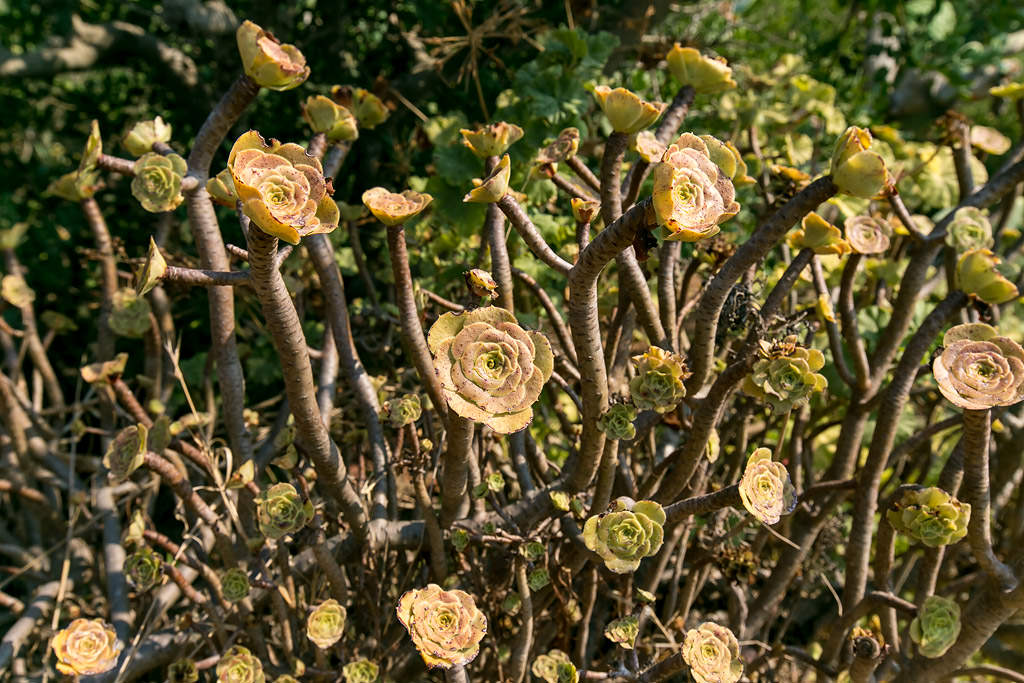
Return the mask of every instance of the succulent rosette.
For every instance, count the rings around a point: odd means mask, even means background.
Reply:
[[[958,210],[948,227],[945,242],[959,254],[975,249],[988,249],[992,247],[994,242],[992,227],[987,217],[982,210],[975,207],[965,207]]]
[[[308,639],[321,649],[327,649],[334,645],[343,635],[347,617],[347,610],[334,599],[329,599],[318,605],[310,614],[307,619],[306,632]]]
[[[648,351],[632,358],[636,375],[630,380],[630,389],[632,400],[638,410],[653,410],[659,413],[668,413],[686,396],[684,381],[689,374],[685,359],[679,355],[656,346],[651,346]]]
[[[154,152],[147,152],[136,160],[133,167],[134,177],[131,184],[131,192],[145,210],[152,213],[158,213],[173,210],[182,203],[184,197],[181,191],[182,180],[187,170],[187,163],[181,156],[172,153],[165,156]]]
[[[706,144],[710,159],[732,180],[735,186],[740,186],[752,184],[756,181],[747,172],[747,166],[738,150],[732,142],[724,141],[706,134],[698,136]]]
[[[120,336],[132,338],[142,338],[150,329],[150,318],[151,308],[148,301],[130,288],[122,288],[113,293],[108,322],[111,331]]]
[[[376,683],[379,677],[379,665],[376,663],[367,659],[359,659],[347,663],[343,668],[342,673],[345,683]]]
[[[359,127],[369,130],[374,128],[388,118],[389,114],[388,108],[378,96],[363,88],[354,88],[350,86],[332,86],[331,95],[335,102],[345,107],[354,114],[358,122]]]
[[[476,606],[473,597],[461,590],[444,590],[436,584],[430,583],[426,588],[410,590],[401,596],[397,608],[398,619],[407,630],[427,667],[448,669],[470,663],[479,653],[480,643],[487,631],[487,618]]]
[[[905,491],[899,500],[895,501],[886,514],[887,519],[894,529],[930,547],[938,547],[956,543],[966,535],[971,513],[971,506],[958,500],[945,491],[937,487],[929,487]]]
[[[1007,406],[1015,404],[1024,398],[1024,349],[1016,342],[1000,335],[996,329],[984,323],[968,323],[952,327],[943,337],[943,352],[933,361],[932,368],[938,388],[944,397],[958,407],[973,410],[984,410],[997,406]]]
[[[381,187],[376,187],[364,192],[362,196],[362,202],[378,220],[388,226],[400,225],[422,212],[432,201],[432,196],[428,194],[407,190],[400,193],[393,193]]]
[[[954,600],[933,595],[926,598],[910,626],[910,636],[922,656],[930,658],[939,658],[956,642],[961,630],[961,611],[959,606]]]
[[[158,116],[153,119],[139,122],[133,125],[122,141],[123,146],[135,157],[140,157],[153,150],[153,145],[157,143],[166,143],[171,139],[172,129],[170,125],[164,122],[162,117]]]
[[[529,426],[533,416],[532,408],[553,370],[553,355],[549,342],[540,332],[523,330],[511,313],[499,307],[487,306],[464,313],[449,312],[442,315],[429,330],[427,341],[434,358],[434,364],[449,408],[464,418],[486,424],[499,434],[510,434]]]
[[[884,252],[889,248],[892,228],[887,222],[879,218],[865,215],[858,215],[846,219],[844,225],[846,236],[846,240],[854,252],[861,254],[879,254]]]
[[[402,427],[413,423],[420,418],[422,411],[422,407],[420,397],[416,394],[408,394],[388,400],[384,406],[384,411],[393,427]]]
[[[328,185],[324,177],[320,160],[307,154],[304,148],[294,143],[283,144],[273,139],[269,146],[257,131],[251,130],[237,139],[230,152],[228,162],[235,193],[242,204],[242,210],[259,229],[290,244],[297,245],[303,236],[328,233],[338,227],[339,213],[336,203],[328,196]]]
[[[666,228],[668,240],[691,242],[710,237],[720,232],[719,225],[737,214],[740,207],[735,200],[735,187],[730,177],[712,161],[707,144],[700,138],[690,133],[683,133],[665,152],[660,163],[655,166],[652,175],[653,179],[652,200],[658,223]]]
[[[116,664],[122,648],[112,627],[101,619],[77,618],[56,634],[50,642],[50,646],[55,656],[57,669],[62,673],[74,676],[89,676],[103,673],[112,669]]]
[[[1010,150],[1012,144],[1009,138],[996,129],[988,126],[975,125],[970,128],[970,141],[972,146],[986,153],[996,155],[1001,155]]]
[[[711,94],[735,88],[737,84],[732,77],[732,71],[725,59],[706,56],[693,48],[685,48],[677,43],[669,52],[666,58],[670,71],[681,85],[693,87],[696,93]]]
[[[1005,303],[1019,297],[1018,287],[1000,271],[1001,259],[989,249],[972,249],[963,254],[957,262],[956,273],[956,283],[961,290],[970,296],[991,305]]]
[[[468,288],[472,294],[479,297],[493,300],[498,297],[498,286],[492,275],[483,269],[475,268],[463,272],[463,275]]]
[[[463,129],[459,131],[463,139],[463,144],[468,148],[478,157],[482,159],[503,155],[510,146],[523,137],[524,132],[522,128],[517,125],[499,121],[475,130]]]
[[[206,185],[206,189],[212,201],[215,203],[225,207],[234,208],[238,200],[238,197],[235,191],[230,169],[225,168],[207,181]]]
[[[469,203],[496,203],[509,192],[510,166],[510,155],[504,154],[485,179],[479,179],[475,178],[472,180],[474,188],[465,195],[463,201]]]
[[[614,620],[608,623],[604,631],[605,637],[625,649],[633,649],[635,641],[639,631],[639,618],[635,615],[628,615],[628,616]]]
[[[636,429],[633,423],[637,416],[637,409],[632,403],[614,403],[598,418],[598,427],[609,438],[620,440],[632,440],[636,435]]]
[[[790,233],[788,240],[790,246],[796,249],[811,248],[817,255],[842,255],[851,251],[850,245],[842,236],[842,232],[835,226],[816,213],[812,212],[802,219],[801,226]]]
[[[127,557],[124,564],[124,573],[130,585],[140,592],[148,591],[159,583],[162,577],[162,561],[158,553],[147,547],[143,547]]]
[[[298,86],[308,78],[310,71],[303,54],[293,45],[280,43],[274,36],[253,22],[246,20],[236,30],[236,41],[245,73],[260,86],[279,91],[289,90]]]
[[[124,481],[139,467],[143,464],[147,447],[147,429],[142,423],[121,430],[110,443],[103,459],[103,465],[107,468],[110,478],[116,482]]]
[[[215,670],[217,683],[265,683],[265,676],[262,664],[259,659],[246,648],[241,646],[233,646],[221,656]]]
[[[311,501],[303,501],[293,485],[286,483],[278,483],[263,491],[255,499],[258,527],[267,538],[277,539],[300,530],[312,519],[314,512]]]
[[[533,676],[548,683],[578,683],[579,675],[576,669],[565,652],[554,648],[545,654],[536,657],[531,666],[531,672]]]
[[[738,486],[740,498],[747,511],[764,524],[772,525],[778,523],[782,515],[789,514],[795,507],[797,501],[788,471],[784,464],[772,460],[772,451],[767,448],[757,448],[750,456]]]
[[[302,115],[315,133],[323,133],[330,142],[352,141],[359,137],[357,118],[345,107],[322,95],[308,97],[302,107]]]
[[[831,161],[830,171],[833,181],[842,193],[863,198],[871,198],[881,193],[889,182],[890,178],[883,159],[877,151],[870,149],[872,142],[871,134],[867,129],[851,126],[840,137],[836,144]]]
[[[653,124],[660,116],[666,107],[665,103],[649,102],[644,100],[630,90],[620,87],[613,89],[607,86],[602,85],[594,88],[594,94],[601,108],[615,132],[630,134],[636,133]]]
[[[250,591],[250,584],[248,576],[246,572],[238,568],[231,568],[223,573],[220,577],[221,591],[225,601],[231,603],[238,602],[247,597]]]
[[[738,640],[729,628],[710,622],[704,622],[695,629],[687,631],[681,650],[683,659],[689,668],[695,683],[735,683],[743,676],[743,665],[741,661]]]
[[[174,661],[168,666],[165,675],[166,683],[195,683],[199,677],[198,670],[194,660],[187,658],[182,658]]]
[[[666,145],[658,141],[654,133],[650,131],[641,131],[633,138],[631,146],[646,163],[651,164],[660,162],[667,148]]]
[[[820,350],[803,348],[797,344],[795,336],[790,336],[780,342],[771,343],[761,342],[760,356],[743,382],[742,390],[751,397],[768,403],[774,411],[785,412],[808,401],[813,393],[820,392],[827,388],[827,379],[816,372],[824,366],[824,357]]]
[[[635,501],[627,497],[621,497],[613,501],[608,511],[588,518],[584,526],[583,536],[586,547],[599,555],[610,571],[622,574],[635,571],[644,557],[652,556],[661,548],[664,538],[663,526],[666,520],[666,515],[661,505],[651,500]]]

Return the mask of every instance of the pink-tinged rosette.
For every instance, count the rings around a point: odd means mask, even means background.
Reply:
[[[652,199],[658,222],[668,230],[667,240],[692,242],[713,236],[720,231],[719,225],[737,214],[741,206],[735,201],[735,188],[731,179],[712,161],[707,144],[694,134],[684,132],[665,152],[660,163],[654,168]]]
[[[958,407],[970,410],[984,410],[997,406],[1013,405],[1024,399],[1024,349],[1015,341],[999,335],[996,329],[984,323],[969,323],[955,326],[946,333],[943,339],[944,351],[932,362],[933,373],[939,389],[944,397]]]
[[[398,619],[407,630],[427,666],[448,669],[470,663],[478,655],[480,643],[487,630],[487,618],[476,606],[473,597],[461,590],[444,590],[436,584],[430,583],[426,588],[409,590],[400,598],[397,608]]]

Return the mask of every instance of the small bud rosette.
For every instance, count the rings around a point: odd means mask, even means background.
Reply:
[[[376,683],[379,678],[379,665],[372,661],[365,659],[359,659],[347,663],[343,668],[342,673],[345,683]]]
[[[992,227],[986,215],[979,209],[975,207],[965,207],[958,210],[948,227],[945,242],[959,254],[976,249],[990,249],[994,243]]]
[[[573,197],[570,201],[574,219],[578,224],[588,224],[598,215],[600,208],[600,202],[596,201]]]
[[[266,679],[261,661],[246,648],[241,646],[233,646],[221,656],[215,670],[217,683],[265,683]]]
[[[881,193],[886,187],[890,179],[884,160],[876,151],[871,150],[872,137],[867,129],[851,126],[843,134],[837,142],[832,156],[830,172],[834,183],[842,193],[863,198],[871,198]]]
[[[630,650],[634,648],[634,644],[639,631],[639,618],[635,615],[629,615],[625,617],[611,621],[605,628],[604,633],[605,637],[624,648]]]
[[[420,397],[415,394],[408,394],[402,396],[393,398],[387,401],[384,406],[384,412],[392,426],[398,428],[414,423],[419,419],[422,413],[422,407]]]
[[[277,539],[300,530],[312,519],[314,512],[311,502],[302,500],[295,487],[287,483],[278,483],[263,491],[255,499],[258,527],[267,538]]]
[[[730,629],[711,622],[704,622],[695,629],[687,631],[681,650],[683,660],[689,668],[695,683],[735,683],[743,676],[743,670],[738,641]]]
[[[320,649],[327,649],[334,645],[343,636],[347,617],[347,610],[334,599],[329,599],[317,606],[310,614],[307,619],[306,632],[308,638]]]
[[[234,187],[234,192],[242,203],[242,211],[263,231],[295,246],[303,236],[328,233],[337,227],[340,218],[338,207],[328,195],[328,185],[324,177],[320,160],[307,154],[304,148],[294,143],[283,144],[273,139],[269,146],[257,131],[251,130],[239,137],[234,144],[229,155],[228,164]]]
[[[895,530],[930,547],[939,547],[955,543],[966,536],[971,513],[971,506],[958,500],[945,491],[937,487],[930,487],[905,491],[886,513],[886,518]]]
[[[719,225],[738,213],[740,206],[735,200],[735,188],[732,180],[711,158],[708,146],[701,138],[690,133],[683,133],[665,152],[659,164],[653,170],[652,200],[658,223],[668,230],[667,240],[693,242],[713,236],[720,231]]]
[[[57,669],[62,673],[74,676],[86,676],[100,674],[108,671],[115,666],[122,648],[112,627],[101,619],[90,619],[80,618],[74,620],[66,627],[54,636],[50,644],[55,656]]]
[[[463,272],[463,274],[467,287],[473,295],[492,300],[498,298],[498,285],[490,273],[482,269],[474,268]]]
[[[170,125],[164,122],[162,117],[158,116],[151,120],[140,121],[133,126],[124,137],[122,144],[133,156],[140,157],[152,151],[153,145],[157,143],[166,143],[171,139],[172,129]]]
[[[636,429],[634,423],[637,416],[637,408],[630,403],[617,403],[610,406],[598,419],[598,427],[608,438],[620,440],[632,440],[636,435]]]
[[[615,132],[630,134],[636,133],[652,125],[660,116],[666,107],[665,103],[649,102],[644,100],[630,90],[620,87],[613,89],[607,86],[601,85],[594,88],[594,95],[612,127]]]
[[[238,200],[238,197],[235,191],[230,169],[225,168],[207,181],[206,185],[206,189],[212,201],[215,203],[225,207],[234,208]]]
[[[790,246],[796,249],[811,248],[817,255],[842,255],[851,251],[851,246],[843,237],[840,230],[815,212],[811,212],[802,219],[800,228],[794,230],[787,239]]]
[[[651,500],[635,501],[627,497],[620,497],[614,501],[607,512],[588,518],[584,526],[583,537],[587,548],[597,553],[610,571],[621,574],[633,572],[638,568],[642,559],[654,555],[661,548],[664,538],[663,526],[666,520],[666,515],[661,505]]]
[[[540,332],[523,330],[510,312],[498,307],[490,306],[463,313],[446,312],[430,328],[427,341],[434,358],[434,366],[440,380],[449,408],[464,418],[486,424],[499,434],[509,434],[527,427],[533,419],[533,407],[553,370],[553,355],[549,342]]]
[[[677,43],[669,52],[666,58],[670,70],[675,78],[682,86],[692,86],[697,94],[712,94],[735,88],[737,84],[732,77],[732,70],[724,59],[702,55],[699,51],[693,48],[684,48]]]
[[[308,97],[302,107],[302,115],[315,133],[324,133],[328,141],[334,142],[351,141],[357,139],[359,135],[357,121],[354,115],[345,107],[338,104],[331,99],[322,95]]]
[[[359,127],[367,130],[372,129],[387,119],[389,115],[389,110],[382,100],[376,95],[366,89],[349,86],[332,86],[331,95],[334,101],[348,109],[356,117]]]
[[[824,366],[824,357],[820,350],[803,348],[797,344],[795,336],[790,336],[780,342],[771,343],[762,341],[760,350],[761,358],[756,361],[743,383],[742,390],[749,396],[769,404],[774,411],[782,413],[807,402],[813,393],[823,391],[827,386],[826,378],[816,372]]]
[[[147,438],[148,430],[143,424],[123,428],[111,442],[103,458],[103,465],[107,468],[110,479],[116,483],[124,481],[137,469],[143,464],[147,450]]]
[[[968,323],[952,327],[943,337],[944,350],[933,362],[932,367],[935,380],[942,395],[957,407],[973,410],[984,410],[997,406],[1013,405],[1024,399],[1024,349],[1015,341],[999,335],[996,329],[984,323]]]
[[[93,196],[102,185],[99,176],[98,160],[102,153],[103,148],[98,121],[92,120],[90,131],[78,168],[74,171],[67,173],[50,183],[46,190],[46,194],[51,194],[70,201],[79,201]]]
[[[159,555],[149,547],[143,547],[127,557],[124,564],[124,573],[130,585],[140,592],[148,591],[159,583],[162,577],[162,561]]]
[[[930,658],[939,658],[956,642],[961,630],[961,611],[959,605],[953,600],[934,595],[926,598],[916,617],[912,621],[910,627],[910,636],[922,656]]]
[[[892,232],[891,226],[885,221],[875,217],[863,215],[858,215],[846,219],[844,226],[846,233],[846,239],[853,252],[868,255],[882,253],[889,249]]]
[[[228,603],[238,602],[247,597],[250,591],[250,583],[247,573],[241,569],[237,568],[231,568],[223,573],[220,578],[222,595]]]
[[[388,226],[400,225],[422,212],[433,200],[431,195],[408,190],[398,193],[393,193],[382,187],[376,187],[364,192],[362,196],[362,202],[379,221]]]
[[[771,525],[778,523],[782,515],[791,513],[797,502],[793,486],[787,469],[783,463],[772,461],[772,451],[767,448],[758,448],[751,454],[738,486],[740,498],[747,511],[764,524]]]
[[[659,413],[667,413],[674,409],[686,395],[684,380],[690,375],[685,359],[680,355],[652,345],[646,353],[632,357],[635,375],[630,381],[630,389],[632,400],[638,410],[653,410]]]
[[[274,36],[253,22],[245,20],[236,31],[236,40],[245,73],[260,86],[279,91],[289,90],[298,86],[308,78],[310,71],[303,54],[293,45],[280,43]]]
[[[467,203],[495,203],[502,199],[509,190],[510,168],[510,155],[504,154],[486,178],[480,179],[475,178],[472,180],[474,188],[465,195],[463,201]]]
[[[959,288],[971,297],[991,305],[996,305],[1008,302],[1018,297],[1019,293],[1017,286],[1000,271],[1001,259],[989,249],[972,249],[963,254],[957,262],[956,273],[956,283]]]
[[[537,656],[531,666],[531,672],[533,676],[547,683],[578,683],[579,679],[578,671],[564,651],[553,649],[545,654]]]
[[[443,590],[440,586],[430,583],[426,588],[410,590],[400,598],[397,608],[398,619],[407,630],[427,667],[448,669],[470,663],[479,653],[480,643],[487,631],[487,618],[476,606],[473,597],[461,590]]]
[[[485,159],[490,157],[503,155],[510,146],[523,137],[524,132],[522,128],[517,125],[500,121],[475,130],[463,129],[459,131],[463,139],[463,144],[473,152],[478,158]]]

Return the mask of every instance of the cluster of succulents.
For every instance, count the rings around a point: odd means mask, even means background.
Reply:
[[[984,410],[997,406],[1013,405],[1024,399],[1024,349],[1016,342],[999,334],[995,328],[984,323],[967,323],[955,326],[946,332],[943,338],[943,352],[931,363],[934,377],[940,391],[945,398],[958,407],[970,410]]]
[[[917,614],[910,624],[910,635],[921,655],[930,658],[939,658],[956,642],[961,630],[961,610],[955,600],[934,595],[926,597]]]
[[[794,336],[790,336],[779,342],[760,342],[760,358],[754,362],[752,369],[743,382],[742,389],[747,395],[767,403],[777,412],[787,412],[809,400],[812,394],[823,391],[827,386],[826,378],[817,372],[824,366],[824,355],[818,349],[801,347]]]
[[[704,622],[696,628],[687,631],[681,649],[683,659],[688,667],[691,675],[696,683],[735,683],[742,677],[744,669],[736,636],[726,627],[710,622]]]
[[[656,502],[648,500],[635,501],[627,497],[620,497],[613,501],[608,511],[589,517],[584,525],[583,538],[587,548],[598,554],[610,571],[621,574],[635,571],[643,558],[654,555],[663,545],[666,515],[662,506]]]
[[[445,590],[434,583],[424,588],[411,590],[402,595],[397,606],[398,619],[407,630],[413,642],[427,666],[446,669],[467,664],[475,658],[480,648],[480,643],[487,631],[487,618],[476,606],[473,597],[461,590]]]
[[[780,462],[773,461],[771,449],[758,447],[750,456],[738,486],[740,497],[745,508],[757,519],[765,524],[776,524],[782,516],[791,513],[797,501],[787,468]]]
[[[635,375],[630,381],[630,390],[632,402],[638,410],[653,410],[659,413],[667,413],[674,409],[686,395],[685,380],[689,375],[686,361],[682,356],[656,346],[651,346],[646,352],[632,358]]]
[[[344,606],[340,605],[335,599],[329,599],[316,606],[308,616],[306,624],[306,635],[319,649],[328,649],[341,639],[344,633],[347,617],[347,612]]]
[[[52,638],[50,645],[56,660],[56,668],[62,673],[75,677],[101,674],[110,670],[116,665],[123,646],[119,641],[113,628],[101,619],[91,619],[79,618],[74,620]]]
[[[502,308],[489,306],[462,313],[446,312],[430,328],[427,340],[449,408],[464,418],[487,425],[500,434],[509,434],[527,427],[533,419],[533,407],[553,370],[553,354],[549,343],[542,333],[523,329],[512,314]]]
[[[897,500],[893,504],[886,514],[887,521],[898,531],[930,547],[937,547],[955,543],[966,536],[971,512],[971,506],[958,500],[945,491],[937,487],[928,487],[919,489],[908,490]]]

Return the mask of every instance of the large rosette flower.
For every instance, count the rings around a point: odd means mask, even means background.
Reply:
[[[986,215],[979,209],[975,207],[965,207],[958,210],[948,227],[945,242],[959,254],[974,249],[987,249],[992,247],[994,242],[992,227]]]
[[[630,90],[620,87],[613,89],[604,85],[594,87],[594,94],[601,108],[615,132],[631,134],[636,133],[654,123],[660,116],[666,107],[665,103],[649,102],[644,100]]]
[[[832,156],[830,172],[834,182],[842,193],[863,198],[870,198],[880,193],[886,186],[890,179],[884,160],[876,151],[870,149],[872,142],[871,134],[867,129],[851,126],[844,133],[837,142]]]
[[[696,93],[716,93],[734,88],[738,85],[732,78],[732,71],[725,59],[705,56],[693,48],[685,48],[676,43],[666,57],[670,71],[681,85],[693,87]]]
[[[54,636],[50,644],[56,658],[56,667],[62,673],[75,676],[101,674],[113,668],[116,664],[122,648],[112,627],[101,619],[90,619],[80,618],[72,621],[69,625]]]
[[[687,631],[681,650],[683,659],[689,668],[691,675],[696,683],[734,683],[742,677],[743,665],[740,656],[738,640],[729,628],[710,622],[704,622],[695,629]]]
[[[320,160],[307,154],[301,146],[291,143],[283,144],[273,139],[269,146],[256,130],[251,130],[239,137],[232,147],[228,161],[235,193],[242,203],[242,209],[255,225],[267,233],[296,246],[303,236],[332,232],[340,221],[338,207],[327,193],[328,188]]]
[[[958,287],[971,297],[992,305],[1005,303],[1020,296],[1015,284],[1000,271],[1001,259],[989,249],[972,249],[963,254],[957,263],[956,272],[956,282]]]
[[[590,517],[585,523],[583,535],[587,548],[597,553],[604,561],[607,568],[613,572],[622,574],[635,571],[643,558],[654,555],[660,548],[664,539],[663,526],[666,520],[666,515],[661,505],[651,500],[635,501],[627,497],[620,497],[613,502],[608,512]]]
[[[278,483],[263,491],[255,500],[258,524],[261,532],[268,538],[275,539],[298,531],[312,519],[314,513],[312,505],[308,500],[304,503],[293,485],[286,483]]]
[[[347,617],[347,610],[334,599],[329,599],[317,606],[308,616],[306,630],[307,636],[319,649],[328,649],[338,641],[343,635]]]
[[[630,381],[630,392],[636,408],[640,410],[654,410],[660,413],[670,412],[686,395],[684,381],[689,374],[685,360],[682,356],[652,345],[646,353],[632,357],[636,374]]]
[[[782,516],[793,511],[797,501],[788,471],[782,463],[773,461],[771,449],[766,448],[758,448],[751,454],[738,487],[741,500],[745,508],[760,521],[769,525],[776,524]]]
[[[955,543],[966,535],[971,512],[971,506],[958,500],[945,491],[937,487],[929,487],[916,490],[908,490],[892,506],[886,513],[886,518],[894,529],[930,547],[937,547]]]
[[[892,227],[885,221],[874,217],[863,215],[847,218],[844,224],[846,235],[846,239],[853,251],[860,254],[879,254],[889,249]]]
[[[747,395],[770,404],[774,411],[785,412],[808,401],[812,393],[823,391],[827,386],[827,379],[816,372],[824,366],[824,356],[819,350],[800,347],[794,335],[779,342],[772,343],[761,342],[761,358],[755,362],[751,371],[745,379],[741,388]]]
[[[289,90],[298,86],[308,78],[310,71],[303,54],[293,45],[280,43],[274,36],[253,22],[246,20],[236,30],[236,40],[245,73],[260,86],[279,91]]]
[[[960,607],[954,600],[933,595],[926,598],[916,617],[912,621],[910,627],[910,637],[916,644],[920,654],[929,658],[939,658],[956,642],[961,630]]]
[[[658,222],[668,230],[667,240],[692,242],[715,235],[720,231],[719,225],[735,215],[741,206],[735,201],[735,188],[731,179],[712,161],[707,144],[700,138],[690,133],[683,133],[665,152],[660,163],[653,170],[652,200]]]
[[[398,619],[407,630],[427,666],[448,669],[471,662],[478,655],[480,643],[487,630],[487,618],[476,606],[473,597],[461,590],[444,590],[436,584],[430,583],[426,588],[410,590],[400,598],[397,608]]]
[[[427,339],[448,405],[456,413],[465,418],[486,424],[500,434],[514,433],[528,426],[533,416],[532,406],[553,371],[553,357],[549,341],[540,332],[523,330],[512,314],[502,308],[490,306],[463,313],[445,313],[431,327]]]
[[[234,646],[222,655],[215,669],[218,683],[264,683],[266,679],[261,661],[246,648],[241,646]]]
[[[998,334],[996,329],[984,323],[968,323],[953,327],[943,336],[944,351],[932,362],[933,374],[943,396],[958,407],[973,410],[984,410],[992,407],[1013,405],[1024,398],[1024,349],[1016,342]]]

